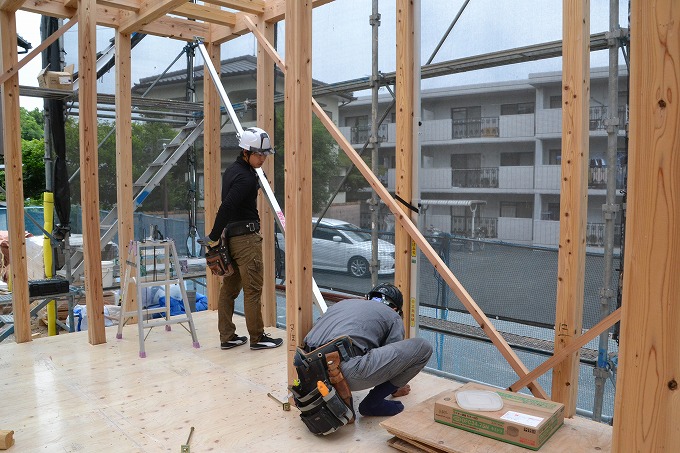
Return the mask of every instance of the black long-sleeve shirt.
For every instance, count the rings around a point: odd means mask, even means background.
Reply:
[[[212,229],[209,235],[210,239],[214,241],[218,240],[227,224],[238,221],[259,221],[259,214],[257,208],[257,194],[259,187],[258,178],[254,168],[242,158],[241,152],[235,162],[225,169],[222,179],[222,200]]]

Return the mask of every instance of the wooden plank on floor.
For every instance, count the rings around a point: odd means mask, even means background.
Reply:
[[[428,448],[447,453],[484,453],[493,451],[495,453],[527,453],[527,449],[485,437],[449,426],[434,421],[434,403],[440,397],[450,393],[450,389],[405,410],[400,414],[383,421],[379,424],[390,433],[415,446],[422,444],[421,452]],[[572,419],[565,420],[565,424],[543,445],[540,451],[553,453],[590,452],[605,453],[611,451],[611,440],[612,430],[610,426],[577,417]]]

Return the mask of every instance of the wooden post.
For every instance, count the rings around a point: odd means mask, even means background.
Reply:
[[[558,262],[555,338],[555,355],[564,349],[581,334],[584,292],[585,257],[585,231],[587,216],[587,175],[589,160],[589,108],[590,90],[589,45],[590,39],[589,0],[565,0],[563,4],[563,65],[562,88],[562,173],[560,204],[560,232]],[[577,350],[554,368],[552,378],[552,400],[565,404],[565,417],[574,417],[578,391],[579,355]]]
[[[18,343],[31,341],[30,315],[25,237],[24,204],[21,136],[19,94],[19,76],[16,72],[2,84],[2,137],[5,156],[5,180],[6,184],[10,264],[10,279],[14,320],[15,338]],[[17,64],[17,38],[15,13],[0,10],[0,31],[2,38],[0,44],[2,48],[1,59],[1,68],[3,73]]]
[[[413,185],[414,180],[413,165],[415,130],[415,83],[414,52],[415,8],[413,0],[397,0],[396,29],[396,142],[396,166],[395,170],[396,184],[395,194],[409,203],[413,202]],[[411,335],[411,285],[412,265],[415,261],[416,255],[416,248],[408,233],[399,222],[395,222],[395,284],[403,294],[405,301],[403,308],[406,337]],[[411,212],[403,207],[406,216],[411,217]]]
[[[293,361],[294,350],[301,342],[312,326],[312,272],[311,219],[312,215],[311,202],[312,156],[311,142],[312,134],[311,87],[311,66],[312,4],[308,1],[286,1],[286,63],[287,67],[285,82],[285,148],[286,152],[285,169],[286,259],[286,287],[288,370],[289,384],[296,376]]]
[[[79,129],[81,198],[83,223],[83,244],[86,302],[88,317],[88,336],[90,344],[94,345],[106,342],[104,324],[100,235],[98,159],[96,71],[96,0],[80,0],[78,11],[79,26],[78,30],[79,82]]]
[[[615,405],[612,451],[650,452],[677,451],[680,441],[677,416],[680,412],[680,356],[678,352],[680,313],[680,226],[680,74],[680,9],[676,0],[631,0],[630,136],[628,166],[629,171],[622,302],[621,338]]]
[[[124,278],[130,243],[134,238],[132,201],[133,199],[131,120],[131,35],[116,32],[116,57],[115,62],[116,68],[116,155],[117,199],[119,258],[120,288],[126,288]],[[126,301],[122,301],[124,311],[130,312],[136,309],[136,294],[135,283],[131,282],[126,295]]]
[[[275,277],[274,221],[274,214],[265,196],[260,192],[258,196],[258,209],[261,220],[261,233],[264,239],[263,246],[264,280],[261,302],[262,306],[264,326],[276,326],[277,317]],[[276,145],[276,138],[274,134],[274,117],[275,113],[274,102],[275,89],[274,84],[274,62],[264,48],[262,44],[258,44],[257,59],[257,125],[269,133],[272,145]],[[261,18],[256,25],[268,42],[274,42],[274,24],[269,24]],[[262,168],[273,190],[274,186],[274,155],[267,158]]]
[[[220,100],[217,90],[207,68],[204,71],[203,91],[204,113],[204,193],[205,231],[207,235],[212,228],[218,210],[221,203],[221,125]],[[213,275],[207,270],[207,288],[208,308],[216,311],[221,278]],[[206,42],[205,47],[211,58],[213,64],[219,74],[221,68],[220,61],[221,55],[219,46]],[[218,79],[217,83],[222,83]]]

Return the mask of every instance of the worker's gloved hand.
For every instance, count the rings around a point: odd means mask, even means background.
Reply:
[[[216,240],[216,241],[211,240],[209,236],[205,236],[205,237],[198,240],[197,242],[202,245],[210,248],[214,248],[218,246],[220,244],[220,240]]]

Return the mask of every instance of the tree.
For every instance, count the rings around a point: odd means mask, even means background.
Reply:
[[[26,200],[26,204],[42,204],[42,195],[45,190],[45,173],[44,152],[45,146],[43,138],[30,140],[22,140],[22,155],[23,171],[22,171],[24,182],[23,186],[24,190],[24,196]]]
[[[318,118],[314,117],[312,125],[312,212],[318,212],[328,203],[330,195],[335,189],[330,183],[338,177],[338,159],[337,146],[334,140]],[[285,193],[284,184],[285,146],[284,123],[284,108],[276,108],[275,133],[276,148],[275,161],[275,173],[274,178],[277,199],[280,205],[284,206]]]
[[[25,204],[40,204],[42,201],[42,194],[45,189],[44,136],[44,122],[43,113],[37,109],[29,111],[24,108],[20,107],[20,121],[22,144],[22,159],[23,167],[22,172],[24,196],[26,200]],[[5,188],[5,173],[3,169],[0,173],[2,187]],[[0,199],[6,200],[4,192],[0,194]]]
[[[35,140],[44,138],[44,116],[42,111],[39,111],[36,107],[33,111],[29,111],[22,107],[20,107],[20,114],[21,136],[22,140]]]
[[[134,122],[132,126],[132,181],[136,181],[163,149],[164,145],[170,142],[177,133],[172,127],[167,124],[158,122]],[[115,132],[104,142],[104,138],[115,128],[115,123],[101,120],[98,124],[98,141],[100,145],[98,151],[100,203],[101,208],[107,210],[117,204],[117,180]],[[186,184],[184,176],[187,166],[177,164],[165,177],[168,181],[169,210],[186,209]],[[78,169],[80,160],[79,141],[79,123],[70,117],[66,124],[67,159],[70,175]],[[163,208],[162,188],[156,188],[140,207],[140,211],[157,211]],[[77,177],[73,182],[72,189],[73,200],[80,200],[80,181]]]

